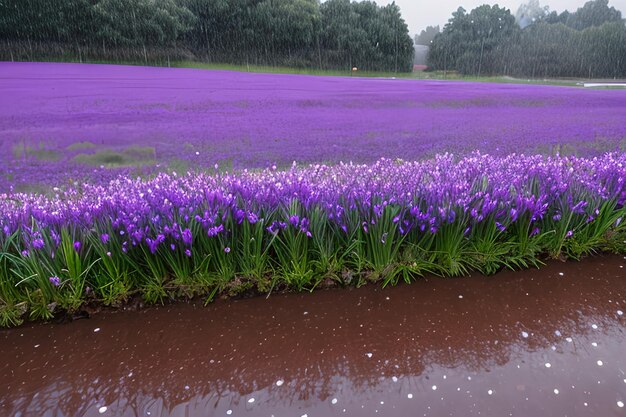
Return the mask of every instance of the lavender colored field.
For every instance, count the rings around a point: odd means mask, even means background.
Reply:
[[[380,158],[422,159],[448,150],[460,155],[477,149],[494,154],[507,154],[511,151],[533,153],[575,153],[586,157],[620,149],[626,138],[626,91],[504,84],[325,77],[102,65],[27,63],[0,63],[0,192],[11,188],[26,190],[33,185],[53,186],[67,184],[67,180],[107,181],[121,170],[142,173],[168,166],[179,171],[197,167],[230,166],[240,168],[284,166],[294,162],[372,162]]]

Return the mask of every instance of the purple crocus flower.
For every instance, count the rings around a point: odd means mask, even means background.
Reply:
[[[60,286],[60,278],[57,276],[50,276],[49,279],[50,283],[56,287]]]
[[[192,233],[190,229],[186,228],[182,233],[182,238],[184,245],[189,246],[191,246],[192,245],[193,239]]]
[[[255,213],[249,212],[248,211],[247,217],[248,221],[250,224],[254,224],[258,221],[258,217]]]
[[[73,245],[76,252],[80,252],[81,246],[82,246],[80,241],[75,241]]]
[[[38,250],[43,248],[45,244],[44,245],[44,241],[40,238],[37,238],[32,241],[32,246],[33,248]]]
[[[109,235],[105,233],[100,236],[101,241],[103,244],[107,244],[109,240]]]
[[[229,247],[225,247],[224,250],[225,253],[229,253],[231,252],[231,248]]]
[[[298,227],[300,220],[299,216],[295,215],[291,215],[293,216],[290,216],[289,221],[293,227]]]

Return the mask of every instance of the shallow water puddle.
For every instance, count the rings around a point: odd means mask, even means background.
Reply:
[[[601,257],[577,263],[552,263],[540,271],[504,272],[489,278],[478,276],[462,279],[431,278],[385,290],[372,286],[355,289],[319,291],[313,294],[292,294],[233,301],[219,301],[205,308],[198,304],[154,308],[132,313],[103,313],[92,318],[61,325],[34,325],[0,331],[0,414],[10,416],[344,416],[614,416],[626,415],[626,276],[623,257]]]

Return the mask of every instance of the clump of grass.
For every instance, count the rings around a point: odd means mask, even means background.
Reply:
[[[13,155],[15,159],[23,159],[34,158],[41,161],[58,161],[61,156],[57,151],[50,149],[46,148],[44,143],[40,142],[37,146],[26,145],[25,143],[18,143],[13,145],[12,150]]]
[[[70,151],[82,150],[91,149],[95,148],[97,146],[95,144],[89,141],[83,141],[79,142],[76,142],[68,146],[67,147],[66,149]]]
[[[129,167],[141,165],[154,164],[156,161],[156,148],[149,146],[144,147],[136,146],[132,146],[119,151],[114,151],[109,149],[101,150],[91,154],[81,153],[73,157],[73,161],[84,164],[98,166],[104,166],[109,168],[116,167]]]

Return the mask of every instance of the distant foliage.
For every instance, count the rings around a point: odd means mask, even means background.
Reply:
[[[262,64],[328,68],[356,68],[368,70],[407,71],[412,69],[413,51],[412,42],[398,6],[394,4],[381,7],[370,1],[329,0],[322,3],[318,0],[4,0],[0,2],[0,59],[33,60],[44,58],[71,59],[77,58],[134,60],[166,56],[174,59],[191,57],[212,62]]]
[[[435,26],[428,26],[417,35],[415,36],[414,41],[416,45],[430,45],[436,35],[440,33],[440,29],[439,25]]]
[[[550,13],[536,1],[531,0],[528,4],[521,5],[515,19],[508,9],[483,5],[467,13],[462,7],[455,11],[440,35],[433,40],[428,64],[435,69],[454,70],[471,75],[485,75],[498,74],[533,77],[568,77],[613,78],[626,77],[626,26],[619,11],[609,6],[607,0],[597,0],[589,1],[575,12]]]

